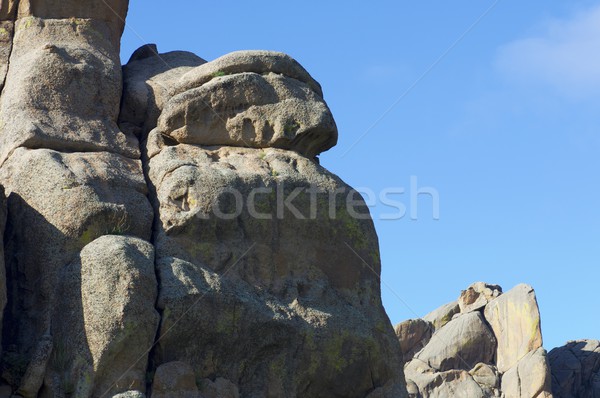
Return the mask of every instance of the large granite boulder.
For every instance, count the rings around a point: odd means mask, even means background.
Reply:
[[[489,303],[485,308],[484,314],[498,340],[497,363],[499,371],[503,373],[515,365],[528,353],[536,350],[542,346],[541,322],[537,302],[533,288],[525,284],[521,284]]]
[[[552,373],[552,388],[555,398],[596,398],[600,397],[600,341],[596,340],[578,340],[569,342],[564,346],[551,350],[548,356]]]
[[[242,396],[330,396],[363,397],[371,390],[393,382],[398,389],[403,384],[399,362],[399,347],[379,299],[379,256],[372,222],[368,219],[354,219],[347,211],[344,193],[352,193],[344,183],[311,160],[291,151],[226,147],[206,148],[184,144],[163,146],[148,162],[148,174],[156,192],[155,208],[159,216],[155,230],[160,290],[158,305],[163,315],[155,362],[179,361],[189,363],[201,378],[216,376],[235,381]],[[330,206],[330,197],[336,193],[345,200]],[[358,211],[365,216],[367,208],[357,195]],[[336,218],[330,218],[330,211],[336,212]]]
[[[518,361],[516,365],[503,374],[501,388],[505,398],[521,398],[525,397],[538,398],[545,398],[550,396],[551,386],[550,370],[547,358],[546,351],[541,347],[536,350],[530,352]]]
[[[437,371],[445,371],[459,369],[469,371],[479,362],[488,363],[493,362],[496,346],[496,340],[493,334],[486,324],[481,314],[477,312],[472,312],[457,317],[435,333],[423,350],[416,354],[415,359],[426,363],[433,369]]]
[[[166,104],[158,122],[158,132],[181,143],[203,145],[223,145],[240,147],[263,148],[269,147],[294,150],[311,159],[337,143],[337,128],[330,111],[323,99],[320,88],[302,67],[288,56],[280,53],[260,51],[245,51],[231,54],[197,67],[183,75],[173,90],[175,94]]]

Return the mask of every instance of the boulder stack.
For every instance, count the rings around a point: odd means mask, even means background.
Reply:
[[[539,312],[534,291],[529,285],[519,285],[504,294],[499,286],[478,282],[462,291],[457,301],[443,306],[429,314],[422,320],[410,320],[397,325],[396,329],[405,357],[405,373],[411,397],[418,398],[463,396],[471,398],[502,397],[507,398],[551,398],[551,375],[546,353],[543,348]]]

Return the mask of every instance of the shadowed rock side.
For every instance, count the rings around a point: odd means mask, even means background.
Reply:
[[[128,1],[22,1],[18,2],[2,1],[0,10],[6,30],[11,39],[1,40],[0,57],[6,77],[0,100],[0,181],[7,191],[8,219],[5,240],[8,302],[3,325],[2,379],[21,397],[87,397],[108,396],[134,388],[144,392],[146,384],[147,349],[153,342],[158,324],[158,316],[154,306],[158,294],[154,270],[154,249],[150,242],[154,212],[147,197],[149,191],[144,178],[137,137],[120,131],[117,125],[122,88],[119,42]]]
[[[548,356],[550,361],[552,372],[552,386],[555,398],[596,398],[600,397],[600,341],[596,340],[579,340],[568,342],[565,346],[552,349]]]
[[[409,320],[396,326],[396,332],[400,341],[406,364],[404,368],[410,396],[416,398],[463,396],[473,398],[502,397],[507,398],[552,398],[550,370],[546,352],[542,347],[542,339],[538,306],[533,289],[526,285],[519,285],[504,295],[500,286],[478,282],[463,291],[457,301],[443,306],[427,315],[421,320]]]
[[[189,380],[195,377],[201,396],[241,397],[320,397],[405,396],[398,343],[381,304],[379,278],[380,265],[376,234],[365,205],[357,194],[355,199],[363,219],[356,219],[347,212],[345,197],[352,189],[312,160],[338,135],[317,83],[294,61],[281,53],[259,52],[237,52],[187,71],[188,66],[176,67],[170,74],[141,73],[149,84],[145,90],[137,82],[129,85],[135,92],[124,94],[134,102],[143,103],[149,92],[158,93],[159,103],[145,109],[163,109],[158,120],[145,110],[140,118],[120,121],[137,127],[159,125],[147,136],[145,168],[153,189],[156,218],[154,236],[159,284],[158,307],[162,315],[157,344],[152,360],[157,371],[151,394],[164,394],[166,381],[162,372],[177,372],[181,385],[177,396],[198,396]],[[135,57],[124,70],[154,68],[158,61],[150,57]],[[170,80],[181,74],[173,92],[160,89],[163,77]],[[205,392],[218,388],[230,391],[221,395]],[[252,128],[244,131],[235,119]],[[135,82],[137,78],[126,74],[126,81]],[[286,133],[285,123],[296,126]],[[181,52],[180,57],[190,60],[189,55]],[[233,75],[213,73],[222,70]]]

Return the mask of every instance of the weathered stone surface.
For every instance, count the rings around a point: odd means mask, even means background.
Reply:
[[[434,330],[433,325],[429,322],[419,319],[414,319],[412,320],[408,320],[396,325],[395,332],[400,342],[400,346],[404,361],[408,361],[429,342]]]
[[[294,78],[298,73],[285,74],[286,68],[278,69],[282,54],[261,52],[260,59],[273,59],[266,69],[249,68],[235,67],[239,71],[229,75],[227,69],[205,76],[205,70],[210,70],[221,64],[219,60],[202,65],[184,75],[181,79],[187,89],[176,95],[168,101],[158,121],[158,132],[182,143],[204,145],[226,145],[240,147],[263,148],[270,147],[294,150],[312,159],[337,143],[337,128],[330,111],[320,94],[308,82]],[[190,86],[188,75],[194,76],[193,83],[198,86]],[[198,70],[204,71],[199,74],[206,77],[196,79]],[[181,91],[176,87],[175,92]]]
[[[487,284],[483,282],[476,282],[463,291],[462,291],[458,301],[460,312],[463,313],[479,310],[486,306],[488,302],[496,298],[502,294],[502,289],[500,286]]]
[[[35,17],[47,19],[69,19],[74,18],[93,19],[106,25],[109,29],[106,35],[117,48],[118,46],[123,29],[128,8],[129,0],[93,0],[89,1],[75,0],[18,0],[18,18]],[[7,17],[14,14],[16,1],[12,0],[3,0],[1,5],[8,3]]]
[[[14,21],[4,21],[0,20],[0,93],[1,93],[5,83],[6,76],[8,71],[9,59],[12,49],[12,43],[14,31]]]
[[[552,398],[550,372],[546,352],[542,347],[537,350],[530,352],[526,355],[514,366],[502,375],[502,392],[506,398]]]
[[[500,376],[497,370],[494,366],[488,364],[478,363],[469,373],[478,384],[491,390],[500,388]]]
[[[61,151],[109,151],[133,158],[139,158],[139,149],[136,137],[120,132],[116,124],[120,104],[122,83],[118,52],[102,33],[103,26],[92,20],[44,20],[31,17],[19,20],[17,24],[6,82],[0,101],[0,126],[2,130],[0,137],[0,165],[18,147],[57,149]]]
[[[182,75],[194,68],[207,62],[192,53],[180,51],[159,54],[155,45],[147,45],[137,50],[123,70],[124,87],[119,124],[121,129],[138,136],[144,136],[151,130],[156,127],[157,121],[166,103],[172,96],[171,91]]]
[[[490,397],[484,391],[474,380],[468,372],[461,370],[451,370],[443,372],[436,372],[423,362],[416,359],[407,364],[405,368],[406,377],[409,383],[413,385],[412,390],[411,397],[436,398],[462,397],[469,398],[486,398]],[[419,393],[414,391],[415,386]]]
[[[25,398],[36,398],[41,387],[42,387],[51,353],[53,352],[53,343],[51,335],[44,335],[35,348],[27,366],[27,369],[21,380],[17,394]]]
[[[157,369],[154,378],[152,386],[152,397],[157,398],[173,398],[177,397],[186,398],[204,398],[200,393],[196,384],[196,379],[193,367],[183,362],[175,361],[160,365]]]
[[[600,397],[600,341],[594,340],[578,340],[569,342],[564,346],[551,350],[548,356],[552,373],[552,389],[555,398],[596,398]]]
[[[202,396],[205,398],[238,398],[240,397],[238,389],[236,385],[229,381],[222,378],[218,378],[213,381],[206,379],[201,381],[201,386]]]
[[[460,308],[457,301],[453,301],[455,302],[448,303],[429,313],[422,318],[424,320],[432,323],[436,331],[445,325],[452,320],[453,316],[460,312]]]
[[[50,381],[46,387],[57,397],[67,385],[77,397],[91,397],[111,395],[132,390],[145,392],[148,352],[154,341],[160,317],[154,307],[157,296],[157,283],[154,271],[154,247],[142,239],[126,236],[106,235],[95,240],[82,250],[78,259],[61,271],[61,296],[58,300],[59,306],[55,309],[52,330],[55,348],[49,366],[47,377]]]
[[[522,283],[489,303],[485,308],[485,318],[490,325],[498,341],[497,360],[498,370],[502,373],[506,372],[528,353],[536,350],[542,346],[542,338],[539,309],[533,288]]]
[[[150,240],[153,211],[146,197],[147,189],[142,173],[140,162],[109,153],[64,153],[43,149],[34,150],[18,148],[0,170],[0,180],[6,188],[9,212],[6,245],[7,273],[12,280],[11,289],[12,305],[4,312],[8,320],[4,326],[4,335],[9,336],[19,355],[25,355],[50,328],[52,314],[55,308],[60,270],[76,258],[83,247],[102,235],[115,233],[135,235],[146,240]]]
[[[428,344],[414,358],[425,363],[437,371],[446,371],[456,369],[471,370],[478,362],[492,363],[496,346],[496,339],[485,323],[481,314],[477,312],[464,314],[448,323],[447,325],[435,332]]]
[[[155,361],[161,363],[178,360],[190,363],[201,379],[214,376],[238,381],[240,396],[329,396],[362,397],[376,388],[395,381],[397,396],[403,397],[399,345],[381,305],[379,289],[379,258],[372,221],[352,218],[346,210],[345,196],[335,204],[336,218],[329,218],[329,193],[350,188],[312,161],[293,152],[276,149],[263,150],[226,147],[207,149],[182,144],[163,147],[149,162],[149,176],[156,192],[157,223],[155,237],[160,285],[158,304],[163,316]],[[310,218],[311,187],[320,189],[323,193],[315,195],[315,218]],[[292,193],[294,210],[276,206]],[[366,209],[361,200],[357,211],[365,215]],[[303,254],[298,256],[298,247],[303,247]],[[235,192],[239,193],[240,201],[236,203]]]
[[[180,94],[184,92],[203,85],[216,77],[244,73],[253,73],[261,75],[269,73],[273,73],[290,77],[306,84],[316,93],[323,98],[322,88],[299,63],[287,54],[270,51],[254,50],[252,51],[238,51],[227,54],[189,72],[181,78],[180,82],[174,87],[173,94]]]

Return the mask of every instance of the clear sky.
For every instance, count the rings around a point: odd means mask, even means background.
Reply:
[[[382,300],[393,323],[418,317],[453,299],[472,282],[483,281],[499,284],[506,290],[523,281],[535,287],[541,309],[546,349],[580,338],[600,338],[599,294],[600,273],[600,1],[580,0],[383,1],[376,2],[182,1],[132,0],[122,50],[123,61],[142,43],[157,43],[160,51],[189,50],[208,60],[238,49],[264,49],[282,51],[293,56],[322,84],[326,99],[338,123],[340,138],[338,146],[321,156],[321,164],[355,187],[364,187],[378,193],[387,188],[405,188],[407,194],[394,196],[410,209],[410,176],[416,176],[419,188],[434,187],[440,196],[440,220],[433,220],[431,197],[420,195],[417,219],[381,220],[381,215],[392,212],[380,202],[372,209],[381,244],[383,268]]]

